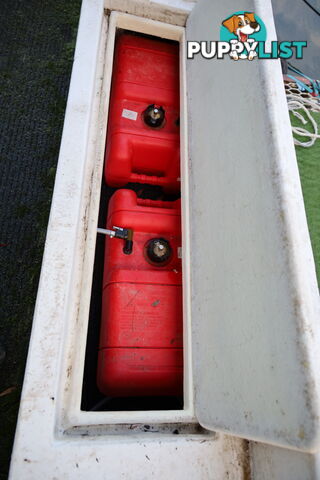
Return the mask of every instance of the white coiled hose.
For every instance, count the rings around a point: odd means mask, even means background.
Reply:
[[[305,118],[298,110],[303,110],[313,126],[314,132],[313,134],[304,128],[292,126],[292,131],[294,135],[310,138],[310,140],[303,142],[299,140],[293,135],[295,145],[307,148],[313,146],[316,140],[320,139],[320,135],[318,132],[318,126],[316,121],[313,117],[310,110],[305,106],[307,105],[311,107],[313,111],[320,112],[320,105],[319,101],[316,97],[312,98],[307,98],[297,95],[291,94],[287,94],[287,99],[289,111],[305,125],[309,122]]]

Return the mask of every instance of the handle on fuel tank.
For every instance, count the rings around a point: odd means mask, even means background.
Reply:
[[[157,200],[145,199],[137,198],[137,205],[140,206],[156,208],[160,208],[173,209],[177,208],[173,201],[169,201]]]
[[[165,186],[167,182],[168,181],[166,177],[161,177],[153,175],[140,174],[133,172],[131,176],[131,181],[134,183],[143,183],[151,185]]]
[[[134,230],[125,228],[114,226],[113,225],[113,230],[109,229],[107,229],[97,228],[97,233],[103,234],[113,238],[113,237],[118,238],[125,240],[125,244],[123,250],[124,253],[128,255],[132,253],[133,249],[133,231]]]

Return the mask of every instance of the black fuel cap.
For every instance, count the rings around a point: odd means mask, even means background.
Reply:
[[[163,238],[156,238],[148,241],[145,247],[146,254],[147,258],[150,263],[158,265],[162,265],[168,262],[172,255],[172,249],[169,242]]]
[[[159,128],[164,125],[165,117],[165,110],[160,106],[153,104],[149,105],[143,113],[143,118],[145,123],[149,126],[153,128]]]

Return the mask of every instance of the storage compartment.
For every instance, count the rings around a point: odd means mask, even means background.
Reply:
[[[82,401],[82,410],[178,410],[183,408],[183,335],[182,256],[180,184],[180,138],[179,46],[178,42],[118,30],[116,38],[105,156],[105,165],[100,204],[99,225],[109,232],[130,231],[133,236],[129,243],[124,239],[98,235],[91,302]],[[153,115],[156,111],[163,116],[161,123],[154,125],[157,120]]]

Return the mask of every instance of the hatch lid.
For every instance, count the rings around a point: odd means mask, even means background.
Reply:
[[[306,220],[280,65],[279,60],[257,60],[205,59],[200,54],[187,61],[187,83],[189,126],[191,237],[190,241],[192,294],[191,299],[194,379],[196,415],[201,425],[207,428],[258,441],[309,451],[319,449],[319,385],[316,381],[319,369],[319,298],[313,258]],[[239,9],[237,1],[221,2],[200,0],[189,16],[186,28],[187,41],[219,40],[221,22]],[[255,12],[266,24],[268,40],[276,39],[270,1],[247,1],[242,5],[249,12]]]

